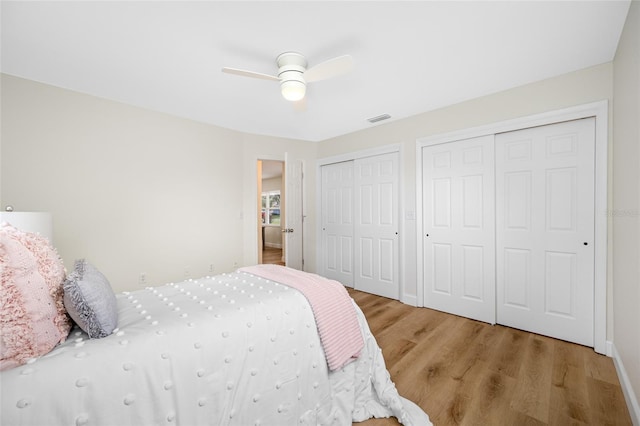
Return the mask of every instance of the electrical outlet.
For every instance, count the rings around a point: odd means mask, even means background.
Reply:
[[[190,270],[189,266],[185,266],[184,271],[184,278],[186,279],[190,278]]]
[[[233,264],[233,268],[234,270],[238,268],[238,263],[236,260]]]
[[[147,274],[145,272],[141,272],[139,276],[139,284],[147,284]]]
[[[209,266],[209,273],[213,273],[212,274],[215,272],[215,268],[213,263],[210,263]]]

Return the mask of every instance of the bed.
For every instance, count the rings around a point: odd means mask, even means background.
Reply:
[[[369,330],[364,316],[339,283],[288,268],[267,265],[241,269],[235,272],[116,294],[117,328],[103,338],[92,338],[76,325],[64,340],[47,353],[0,373],[1,397],[0,424],[7,425],[347,425],[373,417],[395,416],[404,425],[430,425],[428,416],[417,406],[399,395],[387,372],[381,351]],[[319,284],[334,289],[328,296],[317,296]],[[353,346],[353,337],[350,322],[355,323],[361,342]],[[286,281],[306,281],[306,290]],[[316,321],[324,315],[324,326]]]

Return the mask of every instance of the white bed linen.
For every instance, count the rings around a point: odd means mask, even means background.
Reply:
[[[50,353],[27,364],[1,373],[1,424],[6,425],[339,425],[347,425],[373,416],[384,417],[395,415],[405,424],[429,425],[428,417],[415,405],[399,396],[390,380],[379,348],[370,333],[363,315],[356,306],[365,339],[365,347],[361,357],[340,370],[329,373],[310,307],[302,293],[283,285],[247,274],[231,273],[117,295],[119,310],[118,330],[104,339],[89,339],[85,333],[74,329],[67,340]]]

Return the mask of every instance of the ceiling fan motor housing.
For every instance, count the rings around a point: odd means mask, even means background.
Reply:
[[[289,51],[281,54],[276,58],[276,63],[278,67],[278,76],[240,69],[223,67],[222,71],[228,73],[248,77],[280,82],[281,86],[281,93],[286,100],[293,101],[298,101],[305,97],[307,82],[313,82],[323,80],[337,76],[349,71],[353,66],[353,60],[350,55],[344,55],[327,60],[307,69],[308,64],[304,56],[296,52]]]
[[[306,59],[300,54],[296,52],[285,52],[278,56],[276,61],[279,68],[278,75],[281,82],[281,89],[283,96],[286,100],[295,101],[299,100],[304,97],[306,90],[306,83],[303,77],[304,72],[306,71],[307,63]]]

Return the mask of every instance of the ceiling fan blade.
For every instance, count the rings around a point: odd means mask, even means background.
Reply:
[[[281,81],[278,77],[266,74],[250,71],[233,68],[223,67],[221,72],[237,75],[254,78],[275,81]]]
[[[354,59],[349,55],[343,55],[323,62],[312,67],[304,72],[304,78],[307,82],[320,81],[340,75],[350,71],[354,65]]]

